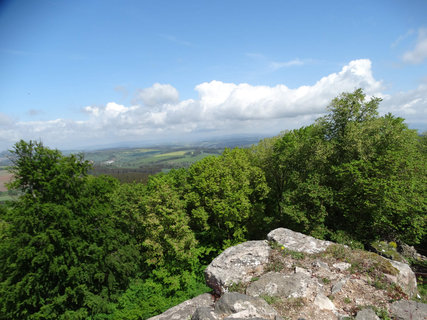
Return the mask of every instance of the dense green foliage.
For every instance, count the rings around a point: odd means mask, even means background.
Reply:
[[[263,206],[261,200],[266,197],[268,190],[264,175],[260,169],[251,164],[246,150],[237,148],[232,150],[226,149],[221,157],[208,157],[189,168],[185,196],[191,221],[191,226],[205,250],[212,251],[216,254],[220,250],[248,239],[248,230],[256,232],[255,227],[262,220],[263,212]]]
[[[166,301],[173,295],[179,296],[180,291],[196,293],[201,282],[194,235],[188,227],[183,205],[177,202],[166,182],[162,184],[161,177],[154,177],[147,186],[137,185],[119,185],[115,179],[104,176],[98,177],[88,176],[89,163],[74,155],[65,157],[59,151],[46,148],[40,143],[21,141],[15,145],[12,171],[16,178],[11,185],[24,193],[18,200],[7,207],[2,207],[1,219],[0,274],[0,319],[84,319],[110,315],[120,310],[121,296],[131,283],[143,283],[138,287],[153,291],[153,283],[160,298]],[[153,305],[152,314],[161,311],[162,303]],[[163,177],[170,180],[172,175]]]
[[[77,156],[63,157],[58,151],[46,149],[41,143],[26,143],[22,141],[15,145],[16,156],[12,170],[16,178],[12,185],[24,192],[18,201],[13,203],[10,209],[2,218],[8,223],[0,247],[0,298],[1,318],[8,319],[56,319],[60,318],[79,319],[105,310],[108,301],[116,294],[128,286],[129,278],[136,273],[138,266],[138,254],[134,239],[126,232],[117,232],[109,205],[107,196],[118,184],[109,177],[95,178],[85,175],[89,164]]]
[[[366,99],[361,89],[350,93],[344,93],[331,102],[328,114],[309,126],[283,133],[275,137],[266,139],[249,149],[227,149],[219,156],[207,157],[189,167],[151,176],[146,183],[120,184],[116,179],[105,176],[90,176],[91,165],[79,155],[65,156],[36,142],[18,142],[13,151],[13,165],[10,169],[16,179],[9,185],[20,194],[16,201],[0,205],[0,319],[145,319],[208,289],[203,282],[203,268],[210,260],[227,247],[247,240],[264,238],[267,231],[280,226],[360,248],[374,240],[404,241],[410,244],[426,243],[427,179],[427,138],[407,128],[402,119],[389,114],[378,116],[379,98]]]
[[[357,240],[367,243],[376,239],[400,240],[413,244],[420,243],[426,234],[426,221],[427,199],[425,138],[407,127],[401,118],[397,118],[389,114],[379,117],[377,111],[380,99],[374,98],[366,102],[363,91],[359,89],[352,93],[345,93],[333,100],[329,107],[329,113],[310,126],[288,132],[269,141],[269,151],[265,151],[265,143],[253,148],[254,156],[266,173],[271,190],[268,205],[270,214],[283,225],[323,238],[340,239],[349,242]]]

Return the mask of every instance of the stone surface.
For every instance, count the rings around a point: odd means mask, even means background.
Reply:
[[[360,306],[374,306],[389,310],[394,319],[427,319],[427,305],[403,300],[392,304],[389,291],[392,287],[383,290],[373,284],[372,276],[364,272],[350,274],[348,270],[349,264],[332,255],[310,255],[326,249],[331,243],[281,228],[273,231],[268,236],[270,241],[275,241],[291,250],[307,253],[302,256],[290,254],[285,250],[272,250],[267,241],[249,241],[226,250],[214,260],[204,272],[208,285],[213,288],[219,300],[214,304],[211,295],[205,294],[183,303],[149,320],[244,320],[273,320],[294,319],[319,320],[342,319],[351,317]],[[409,297],[416,295],[416,282],[415,275],[407,264],[394,261],[389,261],[399,272],[396,276],[385,274],[388,279],[398,284]],[[358,312],[356,319],[363,320],[379,319],[371,309],[365,309]],[[247,294],[228,292],[232,284],[238,284],[239,289]],[[393,294],[405,298],[398,289]],[[281,314],[274,310],[273,306],[278,307]],[[270,306],[265,300],[273,302]]]
[[[268,241],[249,241],[227,249],[211,262],[205,271],[205,277],[207,285],[213,289],[216,294],[220,295],[225,292],[227,292],[229,287],[233,284],[246,283],[250,281],[254,276],[258,276],[262,274],[268,261],[271,249],[267,242]]]
[[[313,262],[312,265],[315,268],[320,268],[324,269],[329,270],[329,265],[324,262],[317,260]]]
[[[260,298],[253,297],[238,293],[232,292],[230,293],[225,293],[218,301],[215,306],[215,313],[221,316],[225,319],[237,319],[241,318],[244,319],[259,318],[275,320],[278,314],[266,301]]]
[[[321,310],[328,310],[333,311],[336,309],[332,301],[322,293],[318,293],[313,303]]]
[[[267,319],[258,317],[244,318],[235,318],[231,316],[223,319],[226,320],[269,320]]]
[[[380,320],[380,319],[375,313],[372,309],[368,308],[366,309],[364,309],[358,312],[356,316],[356,320]]]
[[[213,310],[213,308],[207,307],[199,307],[199,309],[198,307],[193,315],[192,314],[191,320],[216,320],[218,319],[214,313]]]
[[[414,247],[403,243],[402,243],[398,245],[398,250],[403,257],[410,258],[417,260],[423,261],[427,260],[427,257],[424,256],[418,253]]]
[[[317,285],[315,281],[311,277],[311,276],[304,273],[296,273],[289,275],[276,272],[270,272],[260,277],[260,279],[250,284],[246,290],[247,294],[254,297],[263,295],[274,296],[289,298],[294,297],[292,298],[304,297],[308,296],[309,292],[316,289]]]
[[[341,263],[337,263],[333,264],[333,267],[341,271],[344,271],[350,268],[352,264],[344,262],[339,262]]]
[[[198,307],[208,307],[212,306],[214,302],[211,294],[205,293],[194,298],[186,301],[170,309],[159,315],[150,318],[147,320],[188,320],[194,313]]]
[[[413,301],[401,300],[402,301],[397,301],[392,304],[390,308],[390,312],[396,320],[423,320],[427,319],[427,304],[422,303]]]
[[[396,261],[390,260],[389,260],[393,267],[397,269],[400,273],[395,277],[395,281],[410,298],[417,294],[417,286],[416,277],[414,273],[411,269],[408,264]]]
[[[310,253],[317,253],[325,251],[327,247],[333,243],[329,241],[320,240],[285,228],[279,228],[272,231],[266,236],[269,241],[274,241],[288,249],[299,252]]]
[[[331,290],[331,294],[335,294],[341,291],[344,285],[345,285],[349,278],[346,278],[342,279],[333,285]]]
[[[303,273],[309,276],[311,276],[311,272],[308,270],[307,269],[296,266],[295,269],[295,273]]]

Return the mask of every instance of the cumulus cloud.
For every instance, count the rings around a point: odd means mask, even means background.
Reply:
[[[427,57],[427,28],[422,28],[418,30],[418,36],[416,44],[414,49],[410,51],[405,52],[403,56],[402,55],[402,60],[407,63],[415,64],[419,64],[423,62]]]
[[[243,120],[252,120],[269,119],[293,117],[322,112],[330,100],[339,93],[361,87],[369,94],[379,95],[383,84],[373,78],[371,70],[371,62],[367,60],[354,60],[344,67],[340,72],[331,74],[321,79],[312,86],[302,86],[295,89],[291,89],[284,85],[278,85],[273,87],[265,86],[254,86],[247,84],[235,84],[216,81],[201,84],[195,87],[200,97],[198,102],[202,111],[203,120],[215,120],[229,118]]]
[[[274,86],[256,86],[245,83],[238,84],[215,81],[201,83],[195,87],[198,97],[194,99],[180,100],[178,91],[171,85],[157,83],[150,87],[138,91],[134,105],[128,106],[110,102],[103,106],[86,106],[83,110],[87,116],[82,120],[78,121],[62,119],[47,121],[11,122],[0,114],[0,149],[8,147],[20,139],[42,139],[46,144],[58,147],[81,147],[88,145],[114,143],[125,141],[172,140],[196,135],[200,137],[241,133],[252,134],[276,134],[282,130],[295,128],[312,123],[318,117],[324,113],[329,102],[340,93],[351,91],[361,86],[368,95],[383,96],[385,105],[389,110],[403,116],[416,117],[421,114],[425,117],[427,93],[426,86],[421,86],[416,90],[389,97],[381,93],[383,89],[382,83],[373,77],[370,59],[353,60],[338,72],[323,77],[313,85],[290,88],[283,84]]]
[[[423,128],[425,131],[427,127],[427,82],[419,85],[416,89],[398,93],[391,96],[386,96],[380,106],[380,112],[385,113],[390,112],[397,116],[403,117],[407,123],[412,124],[413,127]]]
[[[171,103],[177,103],[179,99],[179,94],[177,90],[173,86],[166,84],[155,83],[152,87],[139,90],[137,94],[136,102],[142,102],[143,105],[150,107],[160,106],[164,104]]]

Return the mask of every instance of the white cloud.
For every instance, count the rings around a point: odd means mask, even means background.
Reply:
[[[0,129],[3,126],[8,126],[12,124],[12,119],[10,119],[7,115],[0,112]]]
[[[155,83],[152,87],[148,88],[142,89],[138,91],[136,101],[142,102],[144,106],[151,107],[160,106],[164,104],[171,103],[177,103],[179,99],[179,94],[177,90],[172,86],[168,84],[163,84]]]
[[[373,77],[370,60],[363,59],[352,61],[343,67],[341,71],[323,77],[313,85],[290,88],[285,85],[269,86],[256,86],[244,83],[238,84],[215,81],[201,83],[194,88],[199,97],[180,101],[178,92],[172,85],[155,83],[152,87],[139,90],[137,104],[130,106],[126,106],[111,102],[103,106],[88,106],[84,108],[87,117],[83,120],[77,121],[62,119],[47,121],[15,122],[6,120],[9,118],[0,115],[0,150],[5,149],[20,139],[41,139],[48,145],[65,148],[112,143],[124,141],[171,140],[187,137],[191,134],[200,137],[241,133],[258,134],[276,134],[282,130],[295,128],[311,123],[324,112],[330,101],[340,93],[352,91],[360,87],[369,95],[384,97],[384,112],[391,112],[414,119],[420,116],[426,119],[427,101],[427,89],[425,85],[413,91],[399,94],[389,97],[381,93],[383,89],[382,83]]]
[[[421,28],[420,30],[419,28],[417,42],[414,49],[410,51],[405,52],[402,57],[402,60],[407,63],[415,64],[419,64],[423,62],[427,57],[427,29],[425,28]]]
[[[304,62],[302,60],[298,59],[293,59],[295,60],[292,60],[284,62],[274,62],[274,61],[270,63],[270,68],[274,70],[277,70],[283,68],[294,66],[299,66],[304,65]]]
[[[407,123],[411,124],[415,127],[427,129],[427,84],[424,83],[419,85],[416,89],[398,93],[391,96],[385,97],[380,106],[380,112],[385,113],[390,112],[397,116],[403,117]]]
[[[356,60],[351,62],[338,73],[334,73],[321,79],[312,86],[302,86],[295,89],[291,89],[284,85],[278,85],[273,87],[263,86],[254,86],[247,84],[236,84],[214,81],[196,86],[200,98],[198,102],[202,111],[202,120],[215,121],[227,119],[252,120],[286,118],[316,113],[323,112],[325,107],[332,98],[343,91],[352,91],[356,88],[363,87],[368,95],[380,95],[381,83],[373,78],[371,70],[371,62],[367,60]]]

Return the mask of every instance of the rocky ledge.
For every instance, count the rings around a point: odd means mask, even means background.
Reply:
[[[410,299],[417,295],[417,287],[415,275],[406,263],[390,260],[371,252],[356,250],[330,242],[317,239],[283,228],[279,228],[269,233],[265,241],[250,241],[229,248],[212,261],[205,271],[206,282],[213,290],[213,294],[204,294],[180,304],[148,320],[236,320],[250,319],[255,320],[314,319],[318,320],[341,319],[379,319],[385,315],[394,319],[427,319],[427,305]]]

